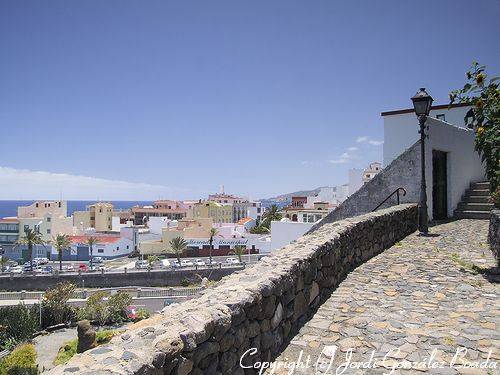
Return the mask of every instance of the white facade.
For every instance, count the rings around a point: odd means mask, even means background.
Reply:
[[[393,160],[401,154],[401,152],[408,148],[418,140],[419,136],[418,132],[419,126],[417,117],[413,111],[404,111],[395,111],[382,113],[384,121],[384,135],[383,158],[383,167],[387,166]],[[436,106],[430,112],[429,117],[436,119],[457,127],[465,128],[465,123],[464,118],[467,112],[471,108],[468,106],[458,106],[447,109],[447,106]],[[444,122],[442,119],[444,115]]]
[[[270,251],[274,251],[291,243],[296,240],[308,231],[315,223],[294,222],[284,219],[280,221],[271,221],[271,236]]]
[[[166,217],[157,217],[151,216],[148,221],[147,226],[149,229],[150,233],[155,234],[161,235],[162,233],[162,228],[166,228],[172,224],[174,222]]]
[[[322,187],[317,195],[307,197],[307,202],[305,208],[314,208],[314,203],[319,202],[325,202],[331,205],[337,205],[339,202],[337,198],[337,192],[335,187]]]
[[[347,194],[344,198],[344,201],[347,197],[347,196],[351,195],[357,191],[363,184],[363,172],[365,172],[361,169],[353,169],[355,168],[348,170],[348,189]]]
[[[448,217],[453,217],[453,212],[461,200],[462,195],[472,182],[485,181],[485,171],[478,154],[474,149],[474,143],[475,135],[473,130],[463,127],[465,114],[469,107],[459,107],[448,110],[431,110],[431,115],[435,116],[444,111],[446,122],[430,117],[426,120],[429,128],[427,133],[429,137],[426,141],[426,175],[429,218],[432,219],[433,205],[432,199],[433,187],[433,163],[432,158],[433,150],[446,152],[446,160],[447,209]],[[420,139],[417,130],[418,122],[414,113],[390,115],[384,114],[384,160],[385,166]],[[458,120],[455,125],[448,122],[454,119]]]

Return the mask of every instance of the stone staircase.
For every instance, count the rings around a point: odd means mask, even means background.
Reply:
[[[471,183],[469,188],[462,197],[462,202],[459,203],[454,213],[456,218],[481,219],[490,219],[490,212],[494,206],[490,198],[489,182],[478,182],[476,183]]]

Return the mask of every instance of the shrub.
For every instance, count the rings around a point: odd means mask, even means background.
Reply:
[[[151,315],[149,311],[147,309],[143,308],[138,308],[135,315],[134,322],[149,318]]]
[[[120,323],[128,320],[127,311],[128,313],[128,308],[132,302],[132,297],[128,294],[124,292],[120,291],[115,294],[110,296],[107,303],[109,311],[109,320],[114,323]]]
[[[100,325],[104,325],[108,322],[110,315],[109,306],[104,299],[110,294],[108,292],[100,291],[90,295],[86,302],[85,306],[78,312],[79,320],[84,320],[97,321]]]
[[[186,278],[183,278],[180,283],[182,285],[180,286],[187,287],[190,285],[190,280]]]
[[[39,320],[39,306],[36,305],[29,307],[23,304],[18,304],[20,305],[4,307],[0,309],[0,349],[10,349],[18,343],[29,340],[31,339],[33,334],[40,329]]]
[[[74,321],[76,317],[76,309],[68,304],[68,301],[72,296],[75,289],[75,285],[70,283],[64,282],[66,283],[60,283],[53,287],[48,289],[45,294],[42,303],[42,327],[44,328],[52,325]]]
[[[12,353],[3,360],[0,364],[0,375],[31,375],[38,374],[38,368],[36,364],[36,352],[34,346],[31,344],[24,344],[15,348]]]

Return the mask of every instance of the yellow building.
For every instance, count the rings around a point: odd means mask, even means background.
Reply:
[[[67,201],[36,201],[28,206],[19,206],[17,210],[18,214],[16,215],[20,218],[39,218],[43,217],[48,214],[49,214],[55,217],[67,217]]]
[[[155,241],[144,241],[139,243],[139,252],[143,255],[158,255],[168,253],[173,253],[173,252],[170,246],[170,240],[176,237],[180,237],[186,239],[207,239],[210,235],[210,229],[212,228],[213,222],[212,218],[201,218],[193,219],[187,218],[178,220],[176,227],[168,227],[162,228],[162,236],[161,240]]]
[[[194,204],[192,208],[188,212],[188,217],[196,219],[199,218],[212,218],[214,223],[231,223],[233,218],[233,205],[226,205],[219,203],[211,201],[206,201],[204,202],[199,202]]]
[[[88,228],[93,228],[97,231],[103,232],[112,230],[113,205],[110,203],[99,202],[88,206],[86,211],[75,211],[73,214],[73,224],[78,230],[82,231]]]

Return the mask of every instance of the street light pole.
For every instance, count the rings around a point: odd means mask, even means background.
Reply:
[[[426,121],[430,112],[433,99],[426,91],[425,88],[420,88],[418,92],[411,98],[415,111],[419,121],[420,145],[421,153],[421,179],[420,188],[419,209],[418,228],[421,234],[428,234],[428,214],[425,169],[425,155]]]
[[[428,216],[427,197],[427,193],[425,171],[425,140],[426,136],[425,131],[426,128],[425,123],[427,119],[427,115],[419,115],[419,122],[420,127],[419,134],[420,132],[421,163],[421,181],[420,188],[419,211],[419,217],[418,228],[421,233],[426,234],[428,233]]]

